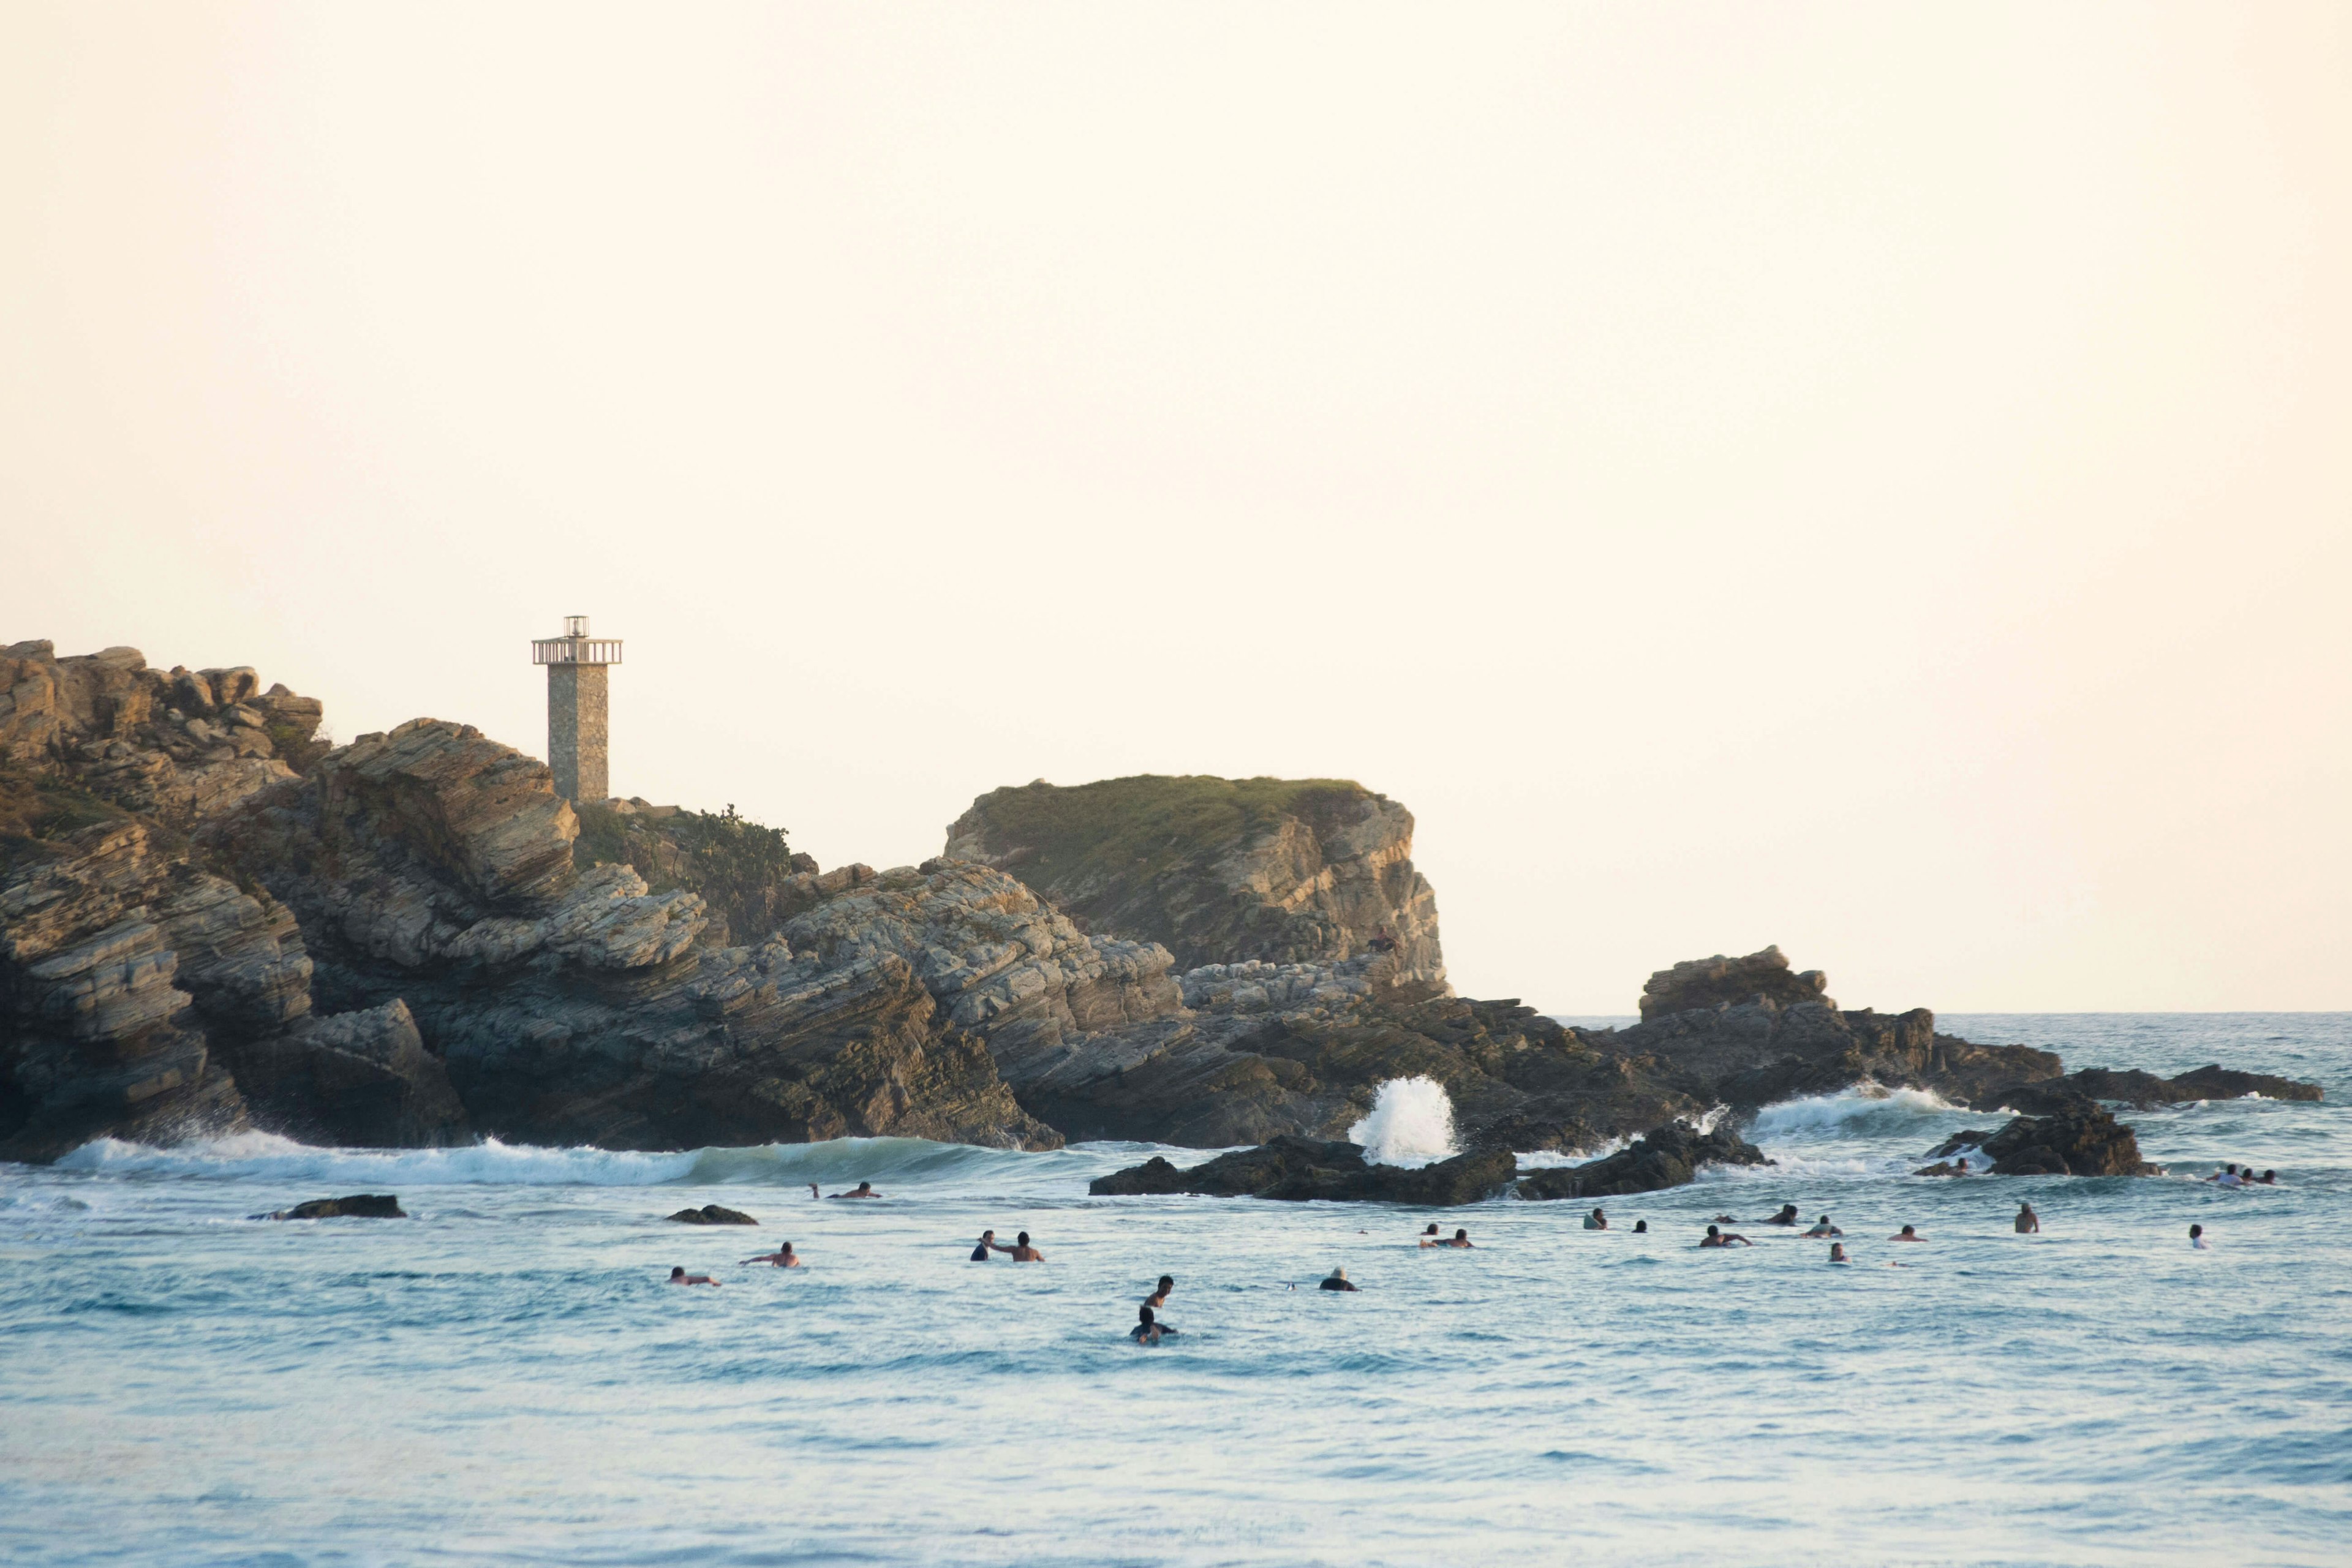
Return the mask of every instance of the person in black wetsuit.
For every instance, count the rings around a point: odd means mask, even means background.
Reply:
[[[1156,1324],[1152,1309],[1147,1305],[1139,1308],[1139,1323],[1129,1333],[1129,1338],[1139,1345],[1155,1346],[1159,1344],[1163,1335],[1174,1331],[1166,1330]]]
[[[1763,1223],[1774,1225],[1793,1226],[1799,1223],[1798,1206],[1792,1203],[1786,1203],[1778,1214],[1766,1219]]]
[[[983,1232],[970,1257],[971,1261],[989,1261],[992,1249],[1003,1250],[994,1240],[994,1233],[992,1228]]]
[[[1335,1268],[1331,1274],[1321,1280],[1318,1289],[1333,1291],[1356,1291],[1360,1288],[1348,1280],[1343,1268]]]

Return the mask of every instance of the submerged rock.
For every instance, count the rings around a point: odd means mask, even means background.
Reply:
[[[1178,1169],[1161,1156],[1094,1181],[1088,1190],[1095,1195],[1192,1194],[1283,1200],[1370,1201],[1431,1206],[1455,1206],[1492,1196],[1512,1178],[1516,1164],[1508,1150],[1479,1150],[1417,1169],[1370,1163],[1360,1147],[1352,1143],[1282,1135],[1257,1148],[1234,1152],[1187,1169]]]
[[[713,1204],[698,1208],[686,1208],[666,1216],[669,1221],[699,1226],[721,1225],[740,1226],[756,1226],[760,1222],[745,1213]]]
[[[256,1217],[275,1220],[306,1220],[336,1217],[408,1217],[401,1207],[395,1194],[353,1194],[341,1197],[304,1201],[288,1209]]]
[[[1709,1163],[1756,1165],[1771,1163],[1758,1148],[1726,1128],[1703,1132],[1688,1121],[1677,1121],[1654,1129],[1618,1152],[1577,1166],[1539,1169],[1520,1177],[1517,1191],[1521,1198],[1539,1201],[1630,1194],[1689,1184],[1699,1168]]]
[[[2091,1068],[2050,1079],[2014,1087],[2002,1095],[2007,1108],[2026,1114],[2041,1115],[2103,1101],[2144,1108],[2194,1101],[2236,1099],[2254,1094],[2272,1100],[2320,1101],[2324,1092],[2319,1085],[2274,1076],[2241,1071],[2214,1064],[2166,1079],[2143,1071]]]

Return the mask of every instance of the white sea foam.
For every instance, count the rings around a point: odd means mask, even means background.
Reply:
[[[1963,1110],[1931,1091],[1906,1088],[1890,1090],[1874,1083],[1863,1083],[1833,1094],[1793,1100],[1767,1106],[1758,1113],[1750,1133],[1754,1141],[1805,1140],[1900,1133],[1920,1126],[1929,1119],[1961,1114]]]
[[[1349,1139],[1364,1148],[1373,1163],[1413,1167],[1452,1156],[1455,1152],[1452,1104],[1444,1086],[1425,1075],[1383,1081],[1379,1087],[1371,1113],[1350,1127]]]
[[[457,1149],[387,1150],[312,1147],[268,1133],[246,1133],[162,1148],[106,1139],[85,1145],[58,1161],[58,1169],[135,1177],[304,1181],[383,1188],[458,1185],[616,1187],[722,1184],[797,1185],[808,1183],[947,1175],[1040,1161],[1066,1161],[1066,1155],[1038,1155],[902,1138],[848,1139],[813,1143],[649,1152],[510,1145],[493,1139]],[[1099,1164],[1099,1156],[1080,1156],[1077,1164]]]

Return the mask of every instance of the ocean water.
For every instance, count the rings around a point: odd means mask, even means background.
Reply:
[[[1153,1152],[1121,1144],[1026,1155],[890,1140],[655,1155],[576,1150],[322,1151],[257,1136],[177,1151],[98,1144],[47,1170],[0,1165],[0,1558],[12,1563],[2345,1563],[2352,1542],[2352,1015],[1957,1017],[1958,1033],[2054,1047],[2075,1065],[2179,1069],[2215,1060],[2322,1081],[2323,1105],[2245,1100],[2134,1114],[2145,1152],[2181,1173],[2157,1180],[1920,1180],[1905,1174],[1948,1132],[1990,1121],[1915,1093],[1850,1092],[1770,1109],[1749,1134],[1781,1163],[1608,1205],[1614,1229],[1582,1231],[1577,1205],[1500,1201],[1454,1211],[1086,1196],[1087,1180]],[[413,1219],[271,1225],[245,1217],[310,1196],[396,1191]],[[1858,1261],[1832,1268],[1823,1247],[1752,1224],[1785,1200],[1840,1223]],[[1127,1341],[1138,1301],[1163,1270],[1180,1281],[1165,1316],[1183,1332],[1157,1351]],[[1045,1263],[967,1262],[981,1229],[1033,1232]],[[2277,1168],[2278,1188],[2229,1193],[2190,1179],[2225,1159]],[[759,1229],[688,1229],[661,1216],[713,1201],[756,1214]],[[1692,1244],[1716,1213],[1738,1215],[1753,1249],[1701,1253]],[[1428,1219],[1469,1227],[1475,1251],[1421,1252],[1412,1237]],[[737,1266],[788,1237],[808,1259],[797,1271]],[[810,1199],[864,1177],[887,1194],[877,1204]],[[1431,1107],[1406,1094],[1390,1119],[1418,1139]],[[673,1263],[721,1277],[719,1289],[667,1287]],[[2038,1238],[2011,1233],[2021,1196],[2043,1215]],[[1337,1265],[1362,1286],[1349,1296],[1313,1289]],[[1909,1221],[1924,1246],[1884,1239]]]

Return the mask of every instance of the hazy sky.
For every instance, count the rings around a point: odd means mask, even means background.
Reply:
[[[141,647],[159,665],[247,664],[323,700],[341,738],[433,714],[542,752],[545,686],[526,645],[578,612],[628,647],[612,684],[615,789],[779,822],[824,863],[918,861],[981,791],[1148,771],[1352,776],[1412,807],[1456,984],[1562,1010],[1626,1012],[1652,968],[1776,941],[1849,1005],[1990,1009],[2352,1008],[2352,10],[2340,5],[8,5],[0,8],[0,638]]]

